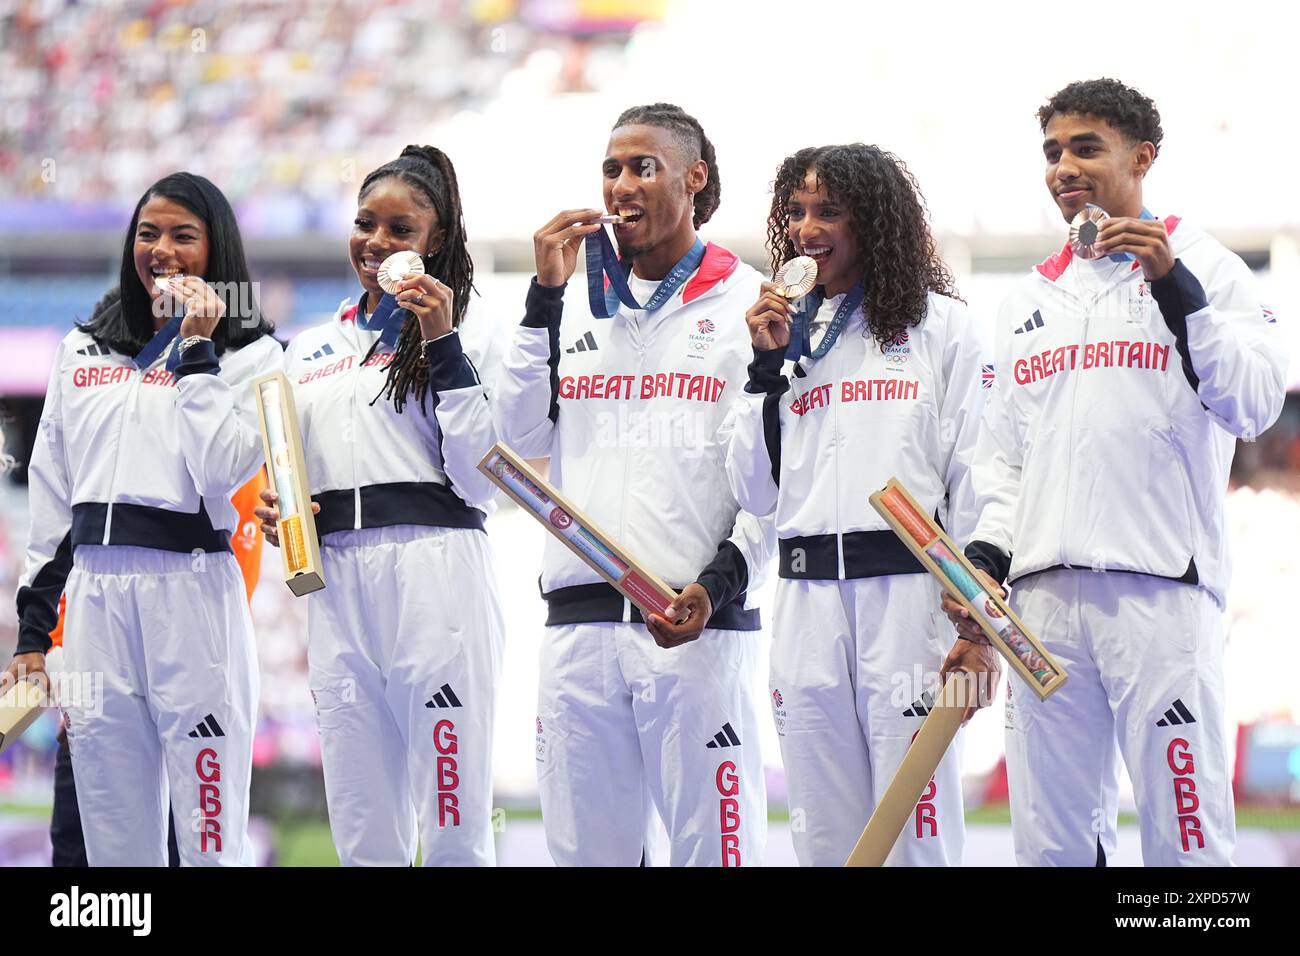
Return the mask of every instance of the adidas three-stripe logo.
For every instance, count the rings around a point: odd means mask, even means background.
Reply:
[[[449,684],[443,684],[439,691],[435,693],[429,701],[425,703],[426,708],[438,709],[445,708],[453,708],[463,706],[452,690]]]
[[[208,714],[196,727],[195,729],[189,732],[188,736],[192,738],[198,738],[225,737],[224,732],[212,714]]]
[[[923,717],[927,715],[933,707],[934,701],[934,695],[928,692],[920,698],[912,703],[908,709],[904,711],[902,715],[906,717],[911,717],[918,716]]]
[[[1166,710],[1164,717],[1156,722],[1157,727],[1177,726],[1196,722],[1194,717],[1180,699],[1175,699],[1170,709]]]
[[[98,344],[93,344],[84,348],[76,350],[77,354],[88,356],[98,356],[110,354],[110,350],[103,347]]]
[[[737,735],[729,722],[723,724],[722,730],[717,733],[705,746],[709,749],[713,749],[724,748],[741,745],[741,741]]]
[[[334,354],[334,350],[330,344],[326,343],[323,347],[310,355],[303,357],[303,361],[313,361]]]
[[[566,352],[570,354],[581,352],[599,350],[592,332],[589,331],[572,346],[566,349]]]
[[[1014,330],[1015,334],[1020,334],[1032,331],[1037,328],[1042,328],[1044,324],[1040,311],[1035,310],[1030,319],[1026,320],[1023,326]]]

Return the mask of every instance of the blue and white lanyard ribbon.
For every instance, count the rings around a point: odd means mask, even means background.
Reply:
[[[797,362],[804,357],[820,359],[833,347],[846,322],[861,305],[865,294],[863,283],[857,283],[849,291],[839,306],[816,349],[812,349],[810,339],[811,321],[819,312],[825,297],[824,287],[818,286],[803,298],[803,307],[794,315],[786,359]]]
[[[184,317],[183,314],[171,318],[159,329],[145,346],[138,352],[133,361],[137,368],[141,370],[148,369],[174,341],[178,335]],[[167,371],[174,371],[180,362],[180,350],[176,349],[169,355],[166,365]]]
[[[392,294],[384,293],[373,314],[365,314],[365,298],[364,294],[358,306],[358,325],[368,331],[380,331],[380,336],[376,349],[380,351],[394,351],[398,337],[407,317],[412,314],[408,310],[398,307],[396,297]]]
[[[606,230],[602,227],[595,233],[588,235],[585,241],[589,303],[593,317],[610,318],[616,313],[620,302],[629,309],[654,312],[670,299],[678,287],[698,269],[704,257],[705,245],[698,237],[689,251],[677,263],[661,282],[645,305],[639,304],[631,292],[627,279],[631,272],[631,265],[619,261]],[[609,289],[604,288],[604,279],[608,275]]]

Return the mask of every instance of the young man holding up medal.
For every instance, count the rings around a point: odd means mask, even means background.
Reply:
[[[1016,859],[1027,865],[1102,865],[1115,846],[1119,754],[1133,780],[1146,865],[1227,865],[1233,853],[1235,826],[1224,723],[1223,610],[1230,571],[1224,527],[1225,491],[1236,438],[1251,440],[1275,421],[1283,404],[1285,364],[1281,337],[1246,265],[1213,238],[1172,216],[1157,220],[1143,206],[1143,185],[1163,138],[1153,101],[1113,79],[1067,85],[1040,110],[1047,187],[1072,232],[1072,241],[1019,282],[1002,307],[996,329],[997,380],[985,411],[973,472],[981,514],[966,555],[994,582],[1014,581],[1013,607],[1069,672],[1069,680],[1045,702],[1014,688],[1007,705],[1007,754]],[[982,636],[956,603],[946,598],[943,606],[963,635]]]
[[[615,124],[603,164],[605,206],[612,218],[621,259],[616,259],[596,209],[564,210],[535,235],[537,274],[499,383],[496,411],[501,440],[525,457],[550,457],[550,478],[588,517],[663,580],[681,592],[670,619],[647,618],[555,539],[547,540],[541,586],[549,608],[542,650],[537,732],[539,787],[549,848],[560,865],[632,865],[649,861],[656,808],[669,831],[672,865],[751,865],[760,863],[767,824],[757,707],[759,614],[748,598],[774,550],[772,528],[740,510],[723,474],[727,437],[719,432],[728,402],[744,383],[750,341],[741,317],[758,292],[760,276],[725,249],[700,241],[695,232],[717,209],[720,186],[713,148],[697,121],[673,105],[656,104],[627,110]],[[587,244],[587,288],[563,301],[584,238]]]

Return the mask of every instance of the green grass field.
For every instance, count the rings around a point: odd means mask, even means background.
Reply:
[[[272,830],[277,866],[337,866],[337,860],[327,821],[309,819],[275,823]],[[1300,808],[1237,808],[1237,823],[1239,830],[1256,829],[1284,832],[1300,832]],[[968,826],[1007,825],[1010,821],[1009,808],[1004,804],[980,807],[966,812]],[[0,803],[0,816],[15,816],[49,818],[49,806],[5,804]],[[508,808],[505,816],[506,822],[541,821],[539,808]],[[773,823],[788,823],[788,814],[783,808],[769,812],[769,821]],[[1137,820],[1133,814],[1120,814],[1120,826],[1135,825]]]
[[[328,825],[322,820],[279,824],[274,831],[278,865],[286,866],[336,866],[337,859],[331,840]],[[1300,808],[1238,808],[1237,823],[1239,829],[1262,829],[1274,831],[1300,831]],[[977,808],[966,812],[967,826],[1008,825],[1010,821],[1009,807],[1003,804]],[[510,821],[541,821],[540,808],[512,808],[506,811],[507,826]],[[788,812],[782,809],[769,812],[769,823],[788,823]],[[1136,825],[1136,817],[1132,814],[1120,814],[1120,826]]]

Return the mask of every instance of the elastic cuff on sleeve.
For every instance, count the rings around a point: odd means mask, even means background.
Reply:
[[[984,571],[1000,584],[1008,578],[1011,562],[1011,556],[1003,553],[999,548],[989,542],[979,541],[972,541],[966,547],[964,553],[967,558],[976,568]]]
[[[737,546],[729,540],[721,544],[715,557],[696,580],[708,592],[714,612],[733,601],[746,591],[748,580],[748,567],[744,557]]]
[[[43,634],[35,629],[24,626],[20,628],[19,638],[14,652],[15,656],[22,654],[33,653],[48,654],[53,644],[48,634]]]
[[[1208,307],[1208,301],[1201,283],[1182,262],[1179,258],[1166,276],[1151,283],[1151,293],[1167,323],[1185,318]],[[1178,334],[1179,330],[1171,325],[1171,330]]]
[[[475,386],[479,383],[472,366],[464,354],[459,335],[454,331],[449,334],[428,342],[424,346],[425,355],[430,367],[429,378],[431,388],[435,391],[444,391]]]
[[[521,324],[528,328],[546,328],[557,327],[563,312],[563,298],[566,286],[552,287],[541,286],[535,275],[531,281],[527,295],[525,316]]]
[[[753,350],[754,359],[748,367],[749,380],[744,390],[753,394],[782,394],[788,387],[788,381],[781,372],[785,357],[785,349],[759,350],[756,346]]]
[[[215,351],[215,344],[210,340],[197,343],[184,351],[181,362],[177,365],[176,374],[178,378],[193,374],[218,374],[220,370],[220,364]]]

